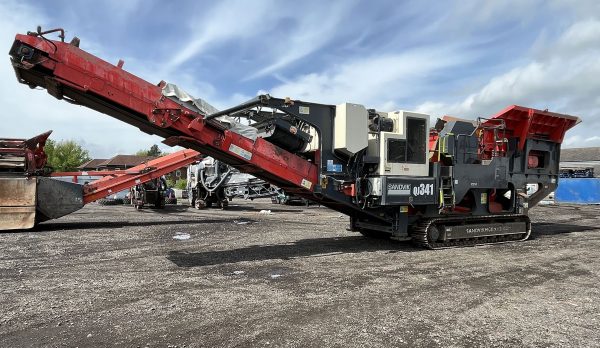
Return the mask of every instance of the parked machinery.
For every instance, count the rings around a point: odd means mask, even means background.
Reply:
[[[274,204],[288,205],[299,204],[304,205],[308,207],[310,205],[310,201],[307,199],[302,197],[287,193],[282,189],[272,186],[274,193],[271,197],[271,202]]]
[[[208,157],[199,162],[188,167],[187,178],[187,184],[188,196],[190,201],[190,205],[198,209],[202,209],[206,207],[211,207],[214,205],[220,208],[226,208],[228,204],[228,200],[225,194],[225,187],[231,177],[232,169],[225,164],[210,157]]]
[[[563,178],[594,178],[594,168],[592,167],[588,167],[584,168],[561,168],[560,171],[560,177]]]
[[[165,178],[161,176],[153,179],[144,183],[137,184],[130,189],[130,193],[131,203],[137,210],[141,209],[146,205],[151,205],[156,209],[163,209],[165,206],[166,193],[168,186]]]
[[[218,161],[211,157],[207,157],[201,161],[188,167],[187,178],[187,188],[190,205],[200,209],[207,207],[209,208],[214,206],[225,209],[230,201],[234,198],[252,199],[264,197],[269,197],[275,194],[270,185],[264,181],[246,173],[242,173],[220,161]]]
[[[46,32],[39,31],[17,36],[9,53],[19,81],[32,87],[43,87],[54,97],[92,108],[139,127],[143,131],[165,137],[165,143],[195,149],[277,186],[290,193],[315,201],[350,216],[350,229],[368,235],[384,235],[399,240],[411,240],[427,248],[436,248],[527,239],[532,228],[527,211],[556,188],[559,176],[558,166],[561,143],[566,131],[581,121],[577,117],[513,105],[490,118],[471,121],[448,118],[439,119],[433,128],[429,128],[429,115],[407,111],[383,112],[352,103],[328,105],[263,95],[218,113],[184,93],[173,93],[173,86],[165,83],[151,84],[123,70],[122,63],[115,66],[79,49],[79,39],[68,43],[45,39]],[[538,184],[539,190],[528,198],[526,194],[527,184]],[[248,125],[235,121],[236,117],[246,119]]]
[[[225,195],[230,201],[234,198],[246,199],[252,200],[259,198],[271,197],[277,194],[276,187],[247,173],[241,173],[236,170],[229,183],[225,188]]]

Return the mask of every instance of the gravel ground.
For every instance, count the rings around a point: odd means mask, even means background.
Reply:
[[[235,201],[229,210],[198,210],[174,205],[163,211],[145,210],[138,212],[128,206],[101,206],[93,204],[74,214],[39,226],[37,233],[0,233],[0,347],[59,346],[100,347],[104,346],[147,347],[404,347],[591,347],[600,345],[600,252],[600,230],[596,228],[598,206],[540,206],[531,211],[534,222],[533,239],[525,242],[436,251],[421,250],[408,243],[373,240],[345,231],[347,218],[324,208],[278,206],[266,201]],[[262,209],[270,209],[273,214],[259,214]]]

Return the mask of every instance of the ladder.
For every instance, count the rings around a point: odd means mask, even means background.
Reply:
[[[454,182],[453,177],[453,167],[445,167],[443,171],[447,171],[446,173],[442,173],[441,177],[440,194],[440,211],[454,208],[455,204]]]

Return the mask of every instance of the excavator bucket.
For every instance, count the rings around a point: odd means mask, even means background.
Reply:
[[[46,177],[37,177],[36,208],[36,223],[42,222],[47,220],[54,219],[67,215],[80,209],[84,206],[84,199],[83,186],[78,184],[58,180]]]
[[[58,218],[83,208],[83,186],[44,177],[5,177],[0,179],[0,230],[20,230],[33,228],[35,224],[46,220]]]

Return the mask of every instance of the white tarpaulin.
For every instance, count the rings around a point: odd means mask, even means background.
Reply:
[[[175,98],[182,102],[188,106],[192,105],[196,109],[206,116],[220,111],[204,100],[198,98],[198,100],[174,84],[168,83],[162,88],[162,94],[165,96]],[[214,118],[220,122],[227,124],[229,130],[252,140],[256,140],[258,132],[256,128],[242,124],[227,116],[221,116],[221,117]]]

